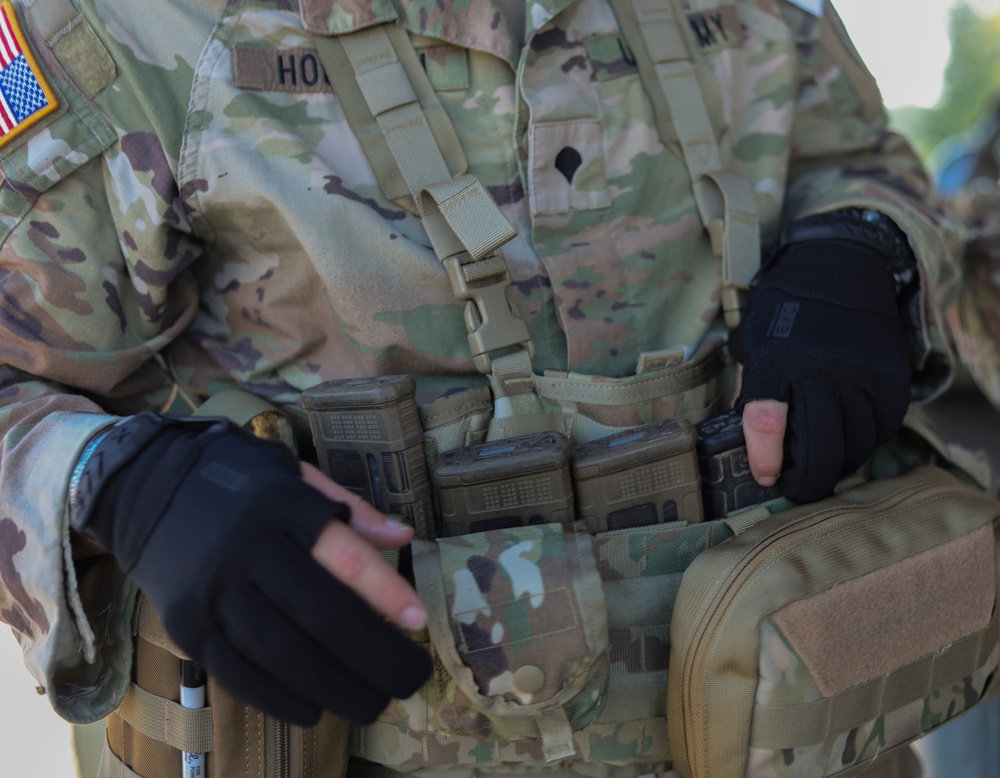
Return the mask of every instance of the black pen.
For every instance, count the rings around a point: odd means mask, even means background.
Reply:
[[[205,707],[205,673],[193,660],[181,660],[180,703],[182,707],[190,709],[199,709]],[[182,778],[205,778],[205,753],[182,752]]]

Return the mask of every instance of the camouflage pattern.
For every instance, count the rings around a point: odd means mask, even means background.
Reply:
[[[591,539],[583,528],[548,525],[501,530],[417,544],[414,564],[416,578],[431,611],[428,629],[411,637],[429,647],[435,659],[435,676],[411,699],[393,702],[374,725],[352,731],[351,754],[409,772],[459,766],[491,773],[599,762],[607,768],[634,764],[639,773],[655,772],[670,762],[665,724],[670,617],[682,574],[698,554],[733,534],[723,522],[679,523],[603,533]],[[538,711],[563,705],[573,730],[574,757],[549,763],[535,722]],[[528,665],[544,670],[545,683],[532,693],[518,689],[518,670]],[[592,591],[592,580],[600,580],[603,591]],[[594,640],[594,628],[608,636]]]
[[[585,531],[575,536],[574,525],[547,524],[534,527],[494,531],[438,540],[436,546],[422,543],[415,548],[414,565],[418,585],[434,613],[431,626],[435,659],[447,670],[448,684],[433,684],[441,695],[436,715],[443,731],[504,738],[538,736],[530,714],[550,707],[564,708],[574,729],[594,721],[602,706],[607,681],[606,660],[607,613]]]
[[[636,67],[606,0],[531,0],[522,7],[502,0],[77,0],[91,49],[49,47],[35,32],[28,12],[45,15],[47,3],[17,3],[41,66],[68,107],[0,150],[0,278],[4,299],[0,345],[0,532],[0,611],[19,633],[28,665],[61,715],[80,722],[100,718],[120,701],[129,670],[127,601],[100,641],[91,623],[106,605],[81,599],[65,513],[67,479],[86,440],[120,414],[167,407],[181,396],[203,398],[234,382],[277,403],[293,403],[303,389],[331,378],[410,372],[420,377],[419,402],[482,383],[467,352],[462,310],[416,216],[385,198],[331,91],[306,88],[305,59],[282,60],[288,90],[258,90],[236,85],[233,51],[245,45],[274,58],[314,46],[314,35],[343,33],[397,15],[424,53],[474,173],[483,181],[519,234],[505,249],[517,303],[535,341],[535,373],[549,369],[619,378],[634,370],[640,354],[675,347],[688,357],[718,329],[719,267],[697,215],[687,172],[677,152],[661,143]],[[920,166],[908,147],[888,130],[874,82],[855,57],[829,2],[820,20],[784,0],[739,0],[733,46],[706,40],[696,65],[714,86],[707,97],[733,168],[749,178],[757,195],[765,242],[774,238],[784,219],[844,205],[876,206],[893,216],[911,237],[923,278],[914,390],[925,397],[944,387],[952,363],[941,315],[955,300],[958,278],[951,252],[953,232],[936,211]],[[73,85],[80,68],[107,55],[116,76],[90,99]],[[715,6],[714,0],[683,0],[695,24]]]
[[[984,665],[958,682],[932,692],[908,705],[813,745],[777,750],[750,747],[747,776],[765,778],[822,778],[833,775],[851,766],[869,761],[886,750],[908,742],[964,712],[978,701],[997,666],[1000,650],[995,646]],[[817,702],[822,696],[805,665],[796,655],[772,619],[765,619],[760,627],[760,680],[756,694],[756,704],[775,706]]]

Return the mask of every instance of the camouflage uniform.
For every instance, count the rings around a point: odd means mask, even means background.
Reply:
[[[43,42],[22,2],[15,5],[42,67],[64,107],[0,148],[0,266],[4,300],[0,344],[3,444],[0,465],[0,616],[19,633],[30,668],[61,715],[76,722],[96,719],[115,707],[128,680],[128,599],[99,576],[78,580],[65,513],[67,480],[85,442],[118,415],[171,406],[179,386],[191,397],[205,397],[234,382],[278,404],[294,403],[302,390],[330,378],[395,373],[418,375],[420,402],[482,382],[468,354],[462,310],[416,216],[384,198],[313,52],[314,35],[339,34],[399,14],[458,133],[471,167],[519,233],[505,248],[518,306],[536,344],[535,373],[551,368],[614,377],[630,374],[640,353],[675,347],[690,355],[719,327],[720,268],[698,215],[682,156],[661,141],[634,62],[606,0],[345,0],[77,0],[83,20]],[[722,13],[714,0],[682,2],[699,43],[702,86],[732,169],[754,185],[765,245],[792,217],[851,205],[887,212],[908,234],[921,266],[922,294],[915,312],[914,393],[928,399],[945,385],[953,368],[942,317],[959,293],[953,229],[935,210],[921,166],[905,142],[888,130],[878,91],[828,4],[820,17],[787,0],[742,0]]]

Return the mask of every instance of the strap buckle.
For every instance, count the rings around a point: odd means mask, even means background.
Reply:
[[[527,350],[529,357],[534,357],[534,348],[525,322],[507,296],[511,280],[500,249],[478,262],[462,262],[462,258],[469,258],[467,251],[447,258],[442,262],[450,278],[455,296],[468,301],[464,313],[469,345],[477,368],[482,374],[490,374],[492,370],[490,353],[512,347],[519,347]],[[474,267],[487,268],[493,272],[466,272]]]

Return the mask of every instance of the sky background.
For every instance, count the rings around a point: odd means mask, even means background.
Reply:
[[[836,5],[855,44],[878,81],[887,105],[892,109],[906,105],[933,106],[940,95],[943,70],[948,58],[947,16],[952,0],[839,0]],[[52,713],[45,699],[34,692],[35,682],[22,667],[18,644],[7,635],[7,629],[0,625],[0,774],[22,778],[70,778],[74,773],[69,741],[69,727]],[[1000,0],[969,0],[984,11],[996,11],[1000,6]]]
[[[856,46],[877,79],[888,107],[897,108],[905,105],[934,106],[941,92],[943,71],[949,56],[948,15],[953,0],[836,0],[835,4]],[[1000,0],[969,0],[969,4],[984,14],[1000,11]]]

